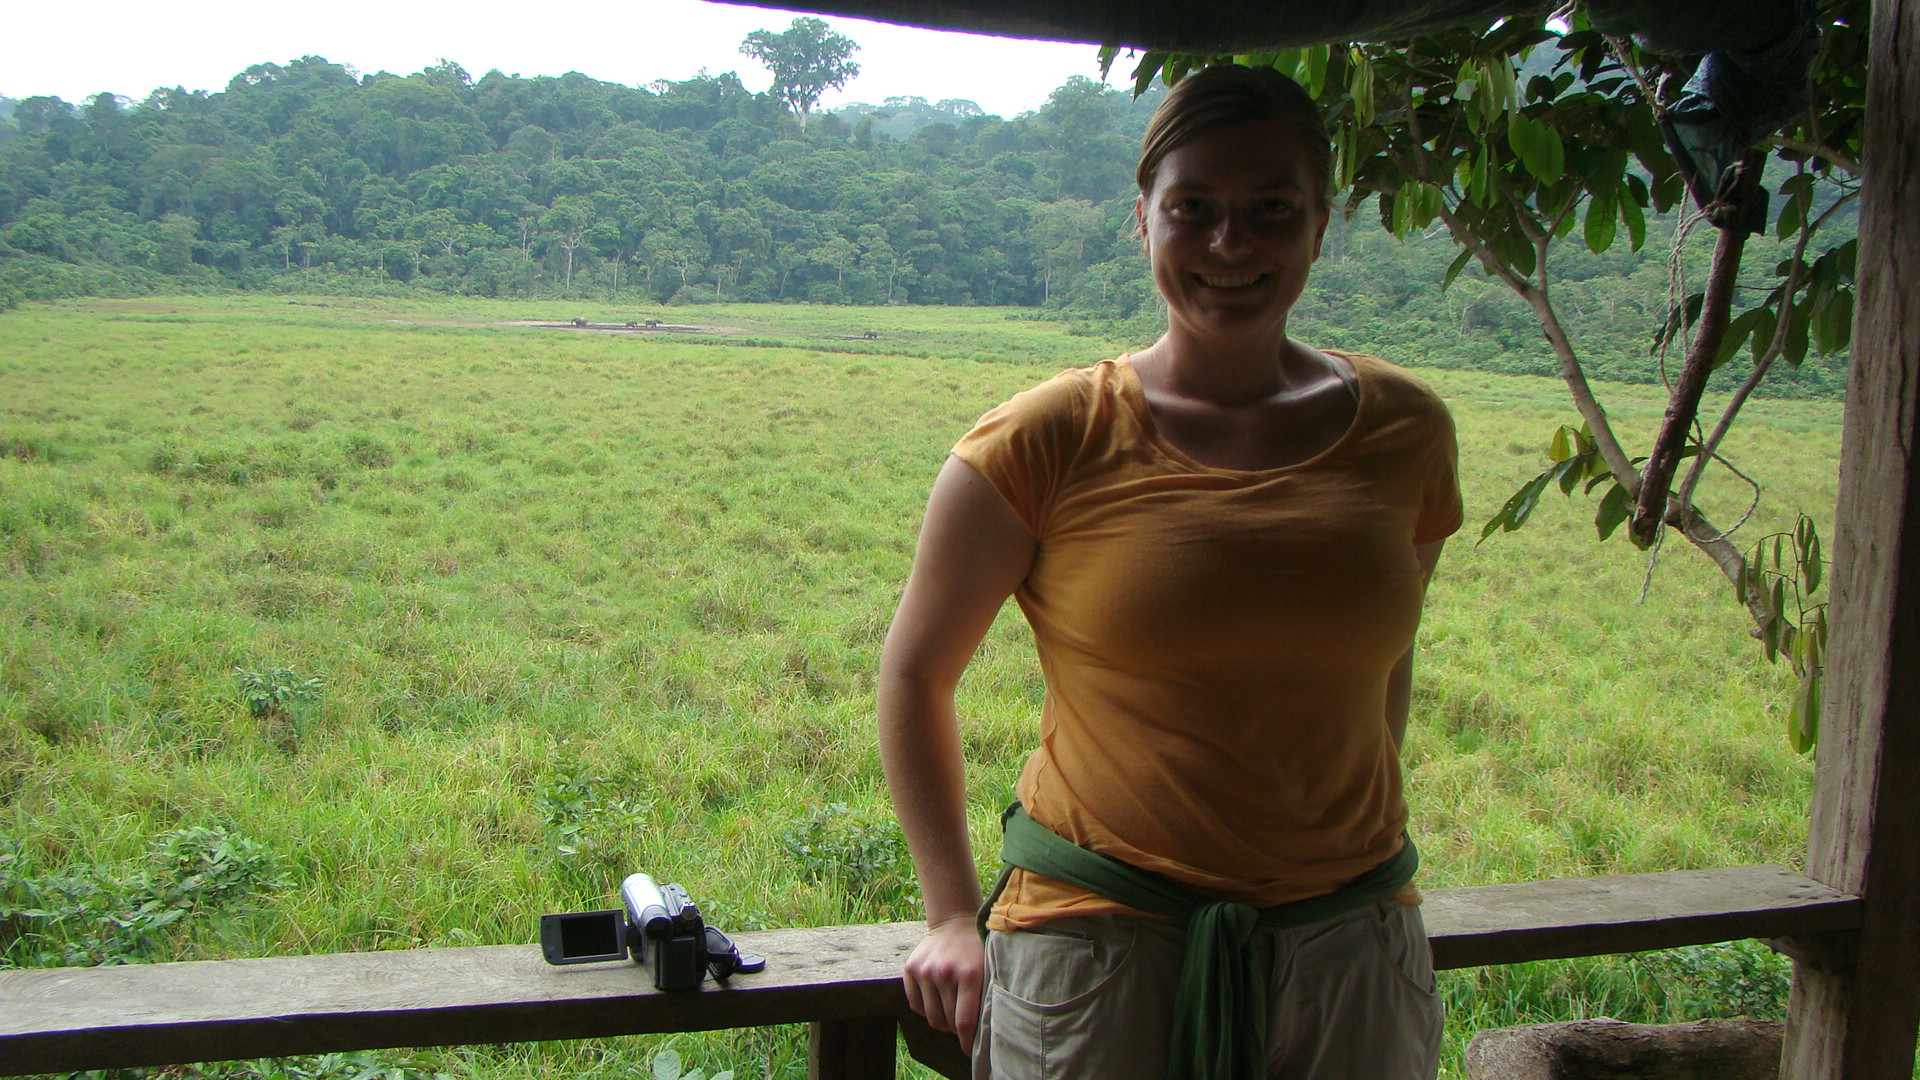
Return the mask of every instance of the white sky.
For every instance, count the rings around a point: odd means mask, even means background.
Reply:
[[[247,66],[313,54],[367,72],[413,73],[445,56],[478,78],[492,68],[519,75],[558,75],[574,69],[600,80],[633,84],[735,70],[750,90],[766,90],[771,76],[737,48],[754,29],[784,30],[797,13],[689,0],[582,0],[550,6],[515,0],[477,0],[457,5],[405,0],[325,0],[315,3],[225,0],[91,0],[83,4],[25,3],[11,5],[0,38],[0,96],[56,95],[76,104],[104,90],[139,100],[159,85],[218,91]],[[1038,108],[1072,74],[1098,78],[1095,46],[995,38],[906,28],[828,16],[832,27],[860,44],[861,75],[821,101],[827,108],[850,101],[878,103],[890,95],[969,99],[1006,118]]]

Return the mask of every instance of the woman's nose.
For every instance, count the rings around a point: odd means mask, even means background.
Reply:
[[[1212,233],[1209,246],[1214,253],[1224,255],[1236,255],[1245,251],[1250,245],[1251,237],[1243,216],[1237,213],[1228,213],[1221,216]]]

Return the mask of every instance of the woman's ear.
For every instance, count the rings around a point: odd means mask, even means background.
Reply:
[[[1140,240],[1143,252],[1147,252],[1149,248],[1144,213],[1144,193],[1136,197],[1135,208],[1135,234]]]

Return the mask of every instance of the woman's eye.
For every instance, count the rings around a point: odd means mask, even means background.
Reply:
[[[1170,206],[1170,211],[1176,218],[1191,218],[1204,216],[1208,209],[1207,204],[1201,199],[1176,199]]]

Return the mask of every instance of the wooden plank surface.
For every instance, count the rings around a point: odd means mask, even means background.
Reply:
[[[549,967],[534,946],[497,946],[90,968],[0,971],[0,1076],[388,1047],[527,1041],[809,1022],[896,1017],[906,1010],[898,979],[901,962],[923,933],[919,923],[742,933],[741,947],[768,956],[767,971],[687,994],[657,994],[644,968],[625,963]],[[1438,966],[1453,967],[1637,950],[1742,938],[1808,935],[1850,929],[1858,924],[1858,901],[1780,867],[1759,866],[1429,891],[1425,910]]]
[[[1767,865],[1428,890],[1423,912],[1439,969],[1638,951],[1740,939],[1820,934],[1851,929],[1859,924],[1858,900],[1785,868]]]
[[[1833,550],[1831,640],[1826,669],[1826,713],[1819,743],[1807,859],[1809,875],[1864,898],[1856,954],[1837,963],[1797,965],[1783,1074],[1789,1080],[1905,1080],[1913,1075],[1916,1032],[1920,1027],[1920,750],[1920,297],[1914,281],[1920,266],[1920,0],[1877,0],[1873,10],[1863,155],[1867,168],[1860,198],[1858,288]]]
[[[491,946],[106,967],[0,971],[0,1075],[177,1063],[374,1048],[545,1040],[891,1016],[905,1009],[899,967],[924,930],[918,923],[742,933],[735,938],[742,948],[768,957],[767,971],[689,993],[661,994],[640,965],[616,963],[555,967],[544,964],[538,946]]]

